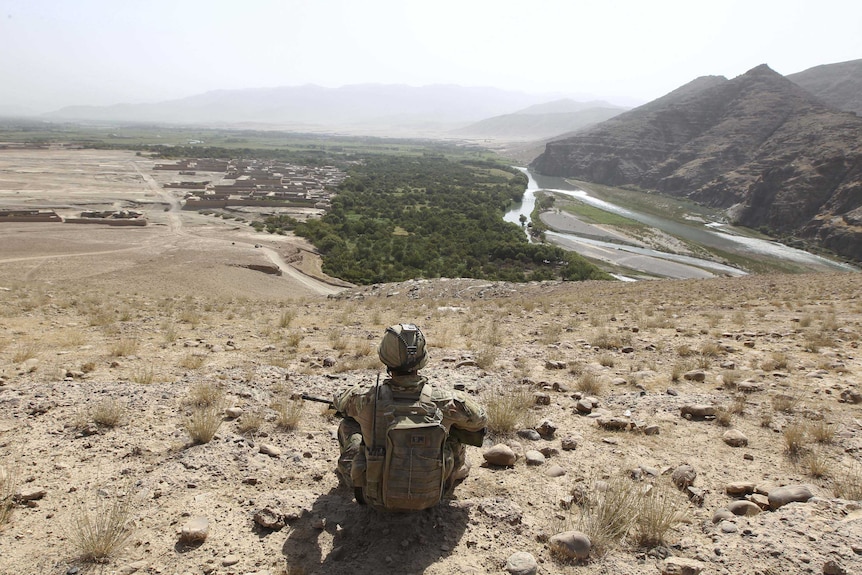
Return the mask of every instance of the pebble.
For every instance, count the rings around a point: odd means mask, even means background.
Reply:
[[[719,528],[723,533],[730,534],[737,533],[738,529],[735,523],[729,520],[724,520],[719,523]]]
[[[505,570],[512,575],[535,575],[538,570],[538,564],[534,556],[527,552],[520,551],[513,554],[509,557],[505,566]]]
[[[483,452],[483,457],[488,463],[492,465],[509,467],[514,465],[517,457],[514,451],[508,446],[504,444],[498,444]]]
[[[239,563],[240,559],[238,556],[234,555],[227,555],[222,561],[222,565],[226,567],[234,565],[238,563]]]
[[[227,418],[234,419],[239,418],[243,413],[243,409],[239,407],[230,407],[225,409],[225,414]]]

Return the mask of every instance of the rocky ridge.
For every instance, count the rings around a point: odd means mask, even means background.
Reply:
[[[702,77],[653,102],[630,111],[570,137],[548,143],[544,152],[530,165],[540,173],[615,186],[630,185],[688,198],[715,207],[725,208],[732,221],[751,227],[762,227],[780,235],[795,235],[808,238],[845,257],[862,260],[862,120],[854,114],[835,110],[763,64],[730,81],[722,77]]]

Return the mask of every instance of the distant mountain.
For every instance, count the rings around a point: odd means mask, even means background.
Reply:
[[[804,71],[786,76],[787,78],[830,105],[841,110],[851,111],[862,117],[862,59],[844,62],[817,66]]]
[[[579,102],[569,99],[563,99],[532,106],[516,112],[486,119],[453,131],[453,134],[463,137],[496,139],[513,141],[539,140],[546,139],[593,125],[613,117],[623,112],[624,108],[613,106],[605,102]]]
[[[618,186],[631,185],[693,199],[704,204],[724,208],[737,223],[752,227],[764,227],[777,234],[794,234],[811,239],[840,254],[862,262],[862,118],[830,108],[805,90],[762,64],[733,80],[715,76],[699,78],[661,98],[564,139],[548,143],[544,152],[530,165],[540,173]]]
[[[239,90],[218,90],[181,99],[151,104],[122,104],[104,107],[81,106],[69,107],[44,115],[48,119],[178,123],[183,124],[265,124],[283,126],[316,126],[334,128],[370,126],[374,128],[416,126],[432,129],[449,129],[552,100],[554,95],[535,95],[489,88],[471,88],[451,85],[417,86],[367,84],[328,88],[313,85]]]

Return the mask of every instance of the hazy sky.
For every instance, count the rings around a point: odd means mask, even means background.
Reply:
[[[818,65],[862,58],[862,1],[858,0],[679,0],[245,0],[0,0],[0,108],[20,105],[42,112],[68,105],[152,102],[183,97],[211,90],[316,84],[331,87],[360,83],[441,84],[496,87],[534,93],[553,92],[630,104],[650,101],[701,75],[724,75],[730,79],[764,62],[783,75]]]

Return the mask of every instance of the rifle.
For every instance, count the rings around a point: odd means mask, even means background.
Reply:
[[[301,395],[301,399],[315,402],[327,404],[334,407],[333,404],[333,400],[331,399],[324,398],[313,396],[303,393]]]
[[[336,410],[332,399],[330,399],[313,396],[304,393],[300,396],[302,400],[306,400],[319,403],[328,404],[329,408],[336,411],[336,415],[341,416],[342,414]]]

